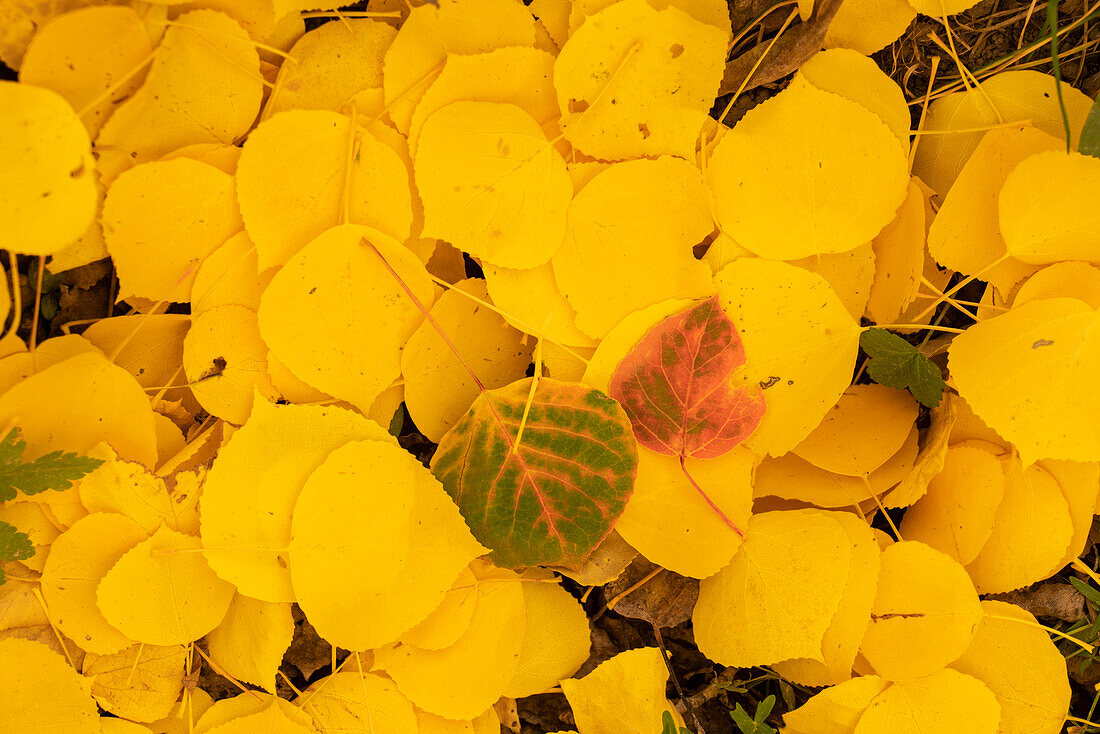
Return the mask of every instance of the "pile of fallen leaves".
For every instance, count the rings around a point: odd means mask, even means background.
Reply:
[[[865,56],[896,40],[916,16],[957,14],[973,0],[907,0],[798,3],[806,21],[780,47],[780,63],[811,47],[788,85],[729,127],[709,114],[717,96],[787,73],[764,46],[726,67],[734,36],[726,0],[444,0],[437,3],[372,2],[367,11],[329,12],[315,0],[101,4],[74,0],[4,8],[0,55],[21,80],[0,83],[0,203],[10,279],[31,261],[38,281],[34,305],[0,287],[2,314],[14,313],[0,348],[0,732],[492,734],[518,730],[514,699],[562,691],[579,734],[654,734],[699,724],[665,696],[669,668],[659,630],[690,620],[698,654],[731,669],[759,666],[815,695],[781,716],[788,734],[1060,732],[1071,698],[1064,657],[1030,612],[978,596],[1021,589],[1081,562],[1100,492],[1100,115],[1087,95],[1038,71],[1008,70],[922,105]],[[121,315],[67,324],[62,335],[38,340],[41,279],[110,257]],[[605,607],[650,621],[657,645],[592,656],[589,592],[610,583]],[[738,707],[728,730],[769,730]],[[240,688],[234,697],[204,684],[217,678]],[[18,331],[25,308],[34,310],[31,334]],[[976,282],[980,301],[959,298]]]

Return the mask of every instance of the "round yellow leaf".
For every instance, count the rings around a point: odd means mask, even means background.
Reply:
[[[193,733],[188,726],[182,730],[188,734],[206,734],[233,721],[259,714],[272,707],[277,707],[285,717],[311,731],[316,729],[311,715],[289,701],[267,693],[255,691],[249,691],[231,698],[222,699],[210,706],[196,719]]]
[[[178,302],[189,302],[196,270],[200,262],[243,226],[234,195],[234,178],[211,166],[188,158],[140,165],[118,177],[108,191],[103,210],[104,237],[119,277],[119,298],[137,297]]]
[[[322,391],[368,412],[376,397],[399,376],[402,348],[425,317],[404,288],[408,286],[422,307],[431,308],[435,290],[424,267],[411,251],[381,232],[357,225],[342,225],[325,232],[297,253],[277,274],[263,294],[259,314],[260,331],[272,354],[297,377]]]
[[[917,183],[911,179],[906,197],[893,221],[884,228],[873,240],[874,280],[871,286],[867,304],[867,315],[877,323],[894,323],[904,310],[916,300],[924,265],[926,230],[925,207],[925,195]]]
[[[377,424],[352,411],[333,406],[276,405],[259,400],[249,418],[218,453],[204,484],[201,505],[201,528],[205,556],[217,574],[235,585],[240,593],[267,602],[295,601],[285,548],[290,543],[293,507],[308,477],[332,451],[351,441],[368,439],[385,441],[393,439]]]
[[[96,586],[125,553],[149,536],[140,525],[123,515],[96,512],[79,520],[53,542],[42,573],[41,589],[51,621],[67,637],[83,650],[103,655],[117,653],[134,642],[110,624],[96,605]]]
[[[128,6],[100,6],[79,9],[55,17],[39,29],[28,47],[19,70],[21,82],[51,89],[61,95],[76,110],[82,110],[92,103],[97,102],[80,116],[89,133],[93,137],[121,101],[133,94],[143,81],[143,73],[133,74],[153,51],[149,33],[140,15]]]
[[[695,638],[700,651],[715,662],[742,667],[770,664],[793,658],[823,659],[822,643],[825,632],[838,609],[850,569],[851,540],[832,513],[816,510],[766,512],[751,517],[745,538],[730,564],[713,576],[703,580],[693,616]]]
[[[665,697],[665,689],[668,673],[660,650],[652,646],[622,652],[602,663],[583,678],[562,681],[561,686],[574,714],[578,729],[586,734],[612,734],[657,732],[661,730],[663,714],[668,711],[677,727],[684,723],[679,713]]]
[[[1002,463],[996,455],[977,447],[957,446],[948,449],[942,471],[929,481],[927,493],[907,510],[901,526],[902,537],[920,541],[950,556],[964,566],[974,560],[994,530],[995,517],[1005,493],[1006,478]]]
[[[1079,462],[1044,460],[1037,465],[1052,475],[1058,483],[1067,502],[1073,528],[1072,538],[1062,559],[1052,567],[1059,568],[1070,563],[1084,552],[1091,529],[1094,512],[1100,490],[1100,465],[1096,462]]]
[[[901,88],[871,59],[857,51],[841,48],[835,48],[818,53],[800,66],[797,74],[819,89],[837,94],[858,103],[877,115],[899,139],[906,151],[909,147],[910,111]]]
[[[282,707],[273,703],[258,713],[234,719],[222,725],[209,730],[209,734],[254,734],[259,731],[268,734],[310,734],[314,729],[289,716]]]
[[[988,687],[977,679],[950,669],[943,669],[917,680],[892,684],[871,702],[855,729],[853,734],[921,734],[932,731],[966,732],[970,734],[995,734],[1000,731],[1001,707]]]
[[[224,671],[238,680],[260,686],[274,694],[276,687],[276,674],[284,654],[289,646],[295,629],[290,604],[265,602],[238,594],[234,596],[224,620],[206,638],[211,659]]]
[[[100,582],[97,588],[97,605],[108,622],[131,639],[151,645],[181,645],[195,641],[214,629],[223,619],[233,596],[234,587],[216,576],[199,550],[202,545],[200,539],[161,527],[154,535],[126,552]]]
[[[852,734],[862,714],[874,699],[892,684],[877,676],[867,674],[825,689],[813,696],[800,707],[784,714],[784,734]]]
[[[424,237],[444,239],[459,249],[498,265],[521,268],[540,266],[558,249],[564,234],[566,209],[572,195],[572,186],[562,157],[546,138],[537,121],[521,108],[510,104],[458,100],[438,110],[424,122],[416,150],[415,163],[416,181],[424,206]]]
[[[1035,273],[1020,286],[1011,302],[1014,307],[1035,299],[1054,297],[1072,297],[1084,302],[1094,309],[1100,309],[1100,268],[1084,262],[1063,262],[1050,265]]]
[[[815,254],[845,252],[868,242],[891,221],[905,197],[908,181],[905,148],[878,115],[858,103],[819,88],[798,77],[786,90],[754,108],[730,131],[721,138],[707,164],[707,182],[714,200],[718,225],[737,242],[762,257],[792,260]]]
[[[617,163],[598,175],[578,193],[569,208],[568,230],[557,254],[551,260],[558,287],[577,313],[577,326],[595,339],[606,335],[617,322],[635,311],[669,298],[699,298],[713,293],[709,266],[695,259],[691,249],[714,229],[699,171],[688,162],[671,157]]]
[[[568,142],[588,156],[608,160],[671,154],[693,159],[698,136],[721,83],[728,32],[699,21],[673,5],[659,10],[644,0],[622,0],[587,18],[563,46],[554,68],[554,82],[563,116],[560,124]]]
[[[723,308],[738,329],[748,358],[742,378],[747,385],[763,389],[768,411],[745,445],[758,454],[783,455],[808,436],[849,386],[858,349],[860,329],[824,278],[790,264],[757,258],[743,258],[730,263],[714,279]]]
[[[441,650],[422,650],[406,645],[379,650],[376,654],[376,665],[394,680],[399,690],[421,709],[450,719],[471,719],[480,714],[502,696],[516,672],[526,627],[525,601],[521,578],[512,572],[481,564],[472,568],[477,581],[477,596],[474,613],[468,628],[454,644]]]
[[[300,700],[296,701],[322,731],[372,732],[376,734],[418,734],[417,715],[408,699],[399,692],[392,681],[375,673],[340,672],[319,680],[304,691]]]
[[[680,299],[669,299],[634,312],[624,318],[601,340],[595,352],[589,360],[584,372],[582,382],[605,393],[609,391],[610,379],[621,361],[634,347],[651,328],[667,317],[682,311],[691,305],[691,301]]]
[[[1091,388],[1100,380],[1100,331],[1097,327],[1098,313],[1083,302],[1069,298],[1048,298],[1025,303],[1003,314],[978,323],[953,340],[949,353],[949,368],[959,392],[980,418],[1017,448],[1025,465],[1044,458],[1086,461],[1100,461],[1100,392]],[[996,359],[997,370],[990,370],[990,358]]]
[[[0,80],[0,159],[5,162],[0,175],[0,208],[5,214],[4,232],[0,239],[0,247],[14,252],[31,255],[47,255],[61,250],[76,241],[92,223],[96,210],[95,162],[92,155],[87,131],[66,100],[54,91],[28,84]]]
[[[470,569],[463,569],[446,594],[441,604],[427,617],[407,632],[401,638],[401,642],[425,650],[438,650],[451,646],[462,636],[468,627],[473,616],[477,595],[478,581]]]
[[[29,377],[0,395],[0,424],[11,422],[18,426],[27,445],[23,458],[29,460],[56,449],[85,454],[101,442],[107,443],[125,460],[139,462],[151,469],[157,462],[155,419],[146,394],[133,377],[120,367],[111,364],[96,350],[78,354]]]
[[[246,141],[238,169],[237,194],[247,233],[256,246],[259,271],[285,264],[308,243],[342,222],[369,225],[402,242],[410,236],[413,217],[408,165],[393,147],[357,126],[353,129],[348,118],[335,112],[319,110],[293,110],[275,115],[259,125]],[[349,159],[353,168],[348,174]]]
[[[267,356],[268,349],[260,334],[256,312],[244,306],[224,305],[207,311],[194,318],[184,343],[183,366],[194,396],[208,413],[237,425],[243,424],[252,411],[254,394],[271,394],[273,389],[268,371]]]
[[[232,305],[242,306],[258,311],[262,289],[259,276],[256,248],[245,232],[239,232],[231,237],[203,260],[196,273],[191,294],[191,315],[196,316],[217,306]]]
[[[86,687],[86,683],[61,656],[40,643],[19,639],[0,640],[0,720],[9,732],[34,732],[38,734],[99,734],[100,724],[96,706]]]
[[[911,681],[939,670],[963,653],[972,639],[981,616],[981,608],[973,584],[962,566],[945,554],[917,541],[906,541],[893,544],[883,551],[876,595],[871,612],[871,620],[859,651],[881,677],[896,681]],[[893,731],[887,728],[872,731]]]
[[[467,411],[483,389],[496,389],[523,377],[531,359],[531,346],[524,343],[526,336],[505,322],[503,317],[467,295],[486,301],[489,297],[484,280],[463,280],[441,295],[431,309],[431,320],[423,321],[407,342],[401,354],[401,372],[405,382],[404,401],[410,416],[419,430],[433,442],[438,442]],[[457,356],[440,334],[440,328],[458,351]],[[470,370],[477,376],[481,384],[475,383]]]
[[[998,731],[1007,734],[1058,734],[1062,729],[1070,703],[1071,694],[1064,657],[1044,630],[1038,629],[1035,616],[1015,605],[993,600],[982,601],[984,616],[973,641],[967,651],[951,664],[951,668],[980,680],[990,688],[1001,708],[1001,725]]]
[[[507,698],[520,698],[545,692],[574,674],[589,657],[591,644],[588,618],[578,601],[556,581],[556,577],[526,579],[522,584],[526,615],[526,628],[515,674],[503,693]]]
[[[1100,159],[1078,153],[1067,153],[1063,150],[1052,150],[1034,155],[1020,162],[1007,177],[998,197],[999,219],[1008,254],[1024,263],[1045,264],[1070,260],[1077,260],[1100,264],[1100,211],[1085,203],[1092,200],[1100,183]]]
[[[242,149],[234,145],[226,145],[218,143],[195,143],[172,151],[158,159],[162,161],[166,161],[185,158],[208,164],[229,175],[235,175]]]
[[[188,649],[182,645],[164,646],[135,644],[113,655],[87,655],[82,668],[83,675],[91,680],[91,692],[97,703],[105,710],[125,719],[142,722],[153,722],[168,715],[182,691],[188,656]]]
[[[341,22],[324,24],[303,35],[294,45],[281,65],[274,89],[265,109],[265,117],[290,109],[335,110],[365,89],[382,89],[382,58],[397,32],[383,21],[366,18],[343,18]]]
[[[1005,463],[1004,497],[996,509],[992,531],[976,556],[966,567],[979,593],[996,593],[1012,591],[1048,577],[1060,570],[1074,533],[1073,523],[1067,499],[1058,480],[1040,465],[1030,466],[1025,470],[1017,458],[1011,457]]]
[[[714,26],[730,36],[730,9],[725,0],[646,0],[655,10],[663,10],[670,6],[676,7],[700,22]],[[568,34],[574,33],[588,18],[619,0],[577,0],[571,3],[568,20]]]
[[[576,311],[563,296],[556,282],[552,265],[548,263],[534,268],[524,269],[501,268],[486,262],[482,264],[489,295],[494,303],[503,313],[505,319],[517,329],[545,339],[544,350],[553,343],[571,347],[591,347],[596,341],[578,328]]]
[[[829,25],[824,41],[825,48],[849,48],[866,55],[872,54],[890,45],[903,35],[917,14],[907,0],[845,0]]]

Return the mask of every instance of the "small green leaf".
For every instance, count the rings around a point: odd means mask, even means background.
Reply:
[[[103,462],[97,459],[57,451],[46,454],[30,462],[23,463],[22,455],[26,445],[20,438],[18,429],[14,428],[0,441],[0,502],[14,499],[18,491],[30,496],[50,489],[61,490],[69,488],[72,483],[101,466]]]
[[[1096,589],[1077,578],[1070,577],[1069,582],[1083,597],[1095,607],[1100,608],[1100,592]]]
[[[878,384],[899,389],[908,389],[919,402],[928,407],[934,407],[939,404],[945,386],[939,368],[913,346],[900,337],[884,329],[872,328],[861,333],[860,345],[870,358],[867,367],[868,374]]]
[[[1092,107],[1086,118],[1080,137],[1079,145],[1078,149],[1080,153],[1096,157],[1100,157],[1100,99]]]
[[[0,520],[0,563],[11,561],[19,561],[29,559],[36,553],[28,535],[19,531],[13,526]],[[0,568],[0,585],[4,584],[7,579],[1,565]]]
[[[692,734],[689,730],[683,727],[681,727],[677,730],[674,719],[669,711],[665,710],[662,715],[663,730],[662,730],[661,734]]]
[[[754,717],[750,717],[739,703],[730,714],[731,718],[743,734],[776,734],[776,730],[765,722],[775,703],[775,696],[771,695],[758,704]]]

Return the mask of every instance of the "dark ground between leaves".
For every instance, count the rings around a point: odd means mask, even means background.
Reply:
[[[690,621],[677,621],[675,610],[661,609],[661,599],[682,607],[697,589],[697,583],[664,570],[661,591],[643,599],[646,589],[623,598],[612,612],[604,605],[630,586],[624,583],[590,591],[566,579],[566,586],[582,603],[591,620],[592,654],[581,675],[623,650],[661,644],[670,653],[676,684],[670,681],[667,693],[683,712],[689,704],[705,734],[737,734],[728,712],[739,704],[752,713],[761,700],[773,694],[778,701],[768,722],[778,729],[782,713],[800,705],[816,691],[794,686],[764,669],[726,669],[710,662],[695,648]],[[971,10],[950,19],[960,61],[974,73],[1001,63],[1046,34],[1046,0],[984,0]],[[919,121],[922,100],[928,89],[933,57],[941,57],[933,89],[941,89],[959,79],[958,67],[933,37],[945,38],[942,21],[920,16],[901,39],[873,57],[902,88],[912,104],[914,129]],[[110,307],[117,286],[108,263],[96,263],[44,280],[39,338],[58,335],[66,322],[123,314],[126,309]],[[1093,625],[1098,613],[1066,580],[1075,572],[1069,572],[1029,589],[1000,597],[1029,609],[1045,623],[1065,629]],[[1100,88],[1100,18],[1061,38],[1061,66],[1064,79],[1094,98]],[[282,666],[283,673],[299,689],[331,672],[331,650],[295,607],[296,635]],[[547,693],[519,701],[520,734],[539,734],[575,728],[571,711],[562,693]],[[1100,656],[1080,655],[1064,644],[1074,689],[1072,715],[1089,719],[1100,677]],[[790,77],[743,92],[724,120],[730,124],[785,86]],[[427,464],[436,447],[416,430],[406,413],[399,437],[401,445]],[[775,34],[787,14],[782,10],[770,14],[738,43],[734,56]],[[736,34],[777,0],[729,0]],[[240,692],[234,684],[205,667],[197,685],[218,700]],[[1050,72],[1048,44],[1012,62],[1011,68],[1030,68]],[[35,303],[34,258],[20,258],[23,304]],[[1084,16],[1089,0],[1061,0],[1060,28]],[[657,632],[650,622],[625,616],[639,610],[665,614],[658,622],[671,625]],[[1083,560],[1096,567],[1100,529],[1094,528]],[[19,333],[25,340],[30,335],[33,307],[25,307]],[[647,573],[642,560],[626,573],[637,580]],[[713,113],[717,117],[729,102],[729,96],[718,99]],[[0,63],[0,79],[16,79],[15,73]],[[292,699],[295,693],[280,679],[280,695]],[[944,324],[962,326],[953,315],[945,315]],[[981,284],[973,284],[979,290],[961,297],[979,300]],[[1068,732],[1100,731],[1070,726]],[[687,724],[695,731],[692,717],[687,715]]]

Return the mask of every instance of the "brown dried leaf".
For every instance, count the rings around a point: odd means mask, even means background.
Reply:
[[[662,570],[639,587],[615,603],[612,610],[624,616],[643,620],[659,628],[673,627],[690,619],[699,594],[699,583],[697,579],[688,578],[667,570]],[[659,567],[640,556],[617,578],[604,587],[605,598],[610,601],[640,582]]]

